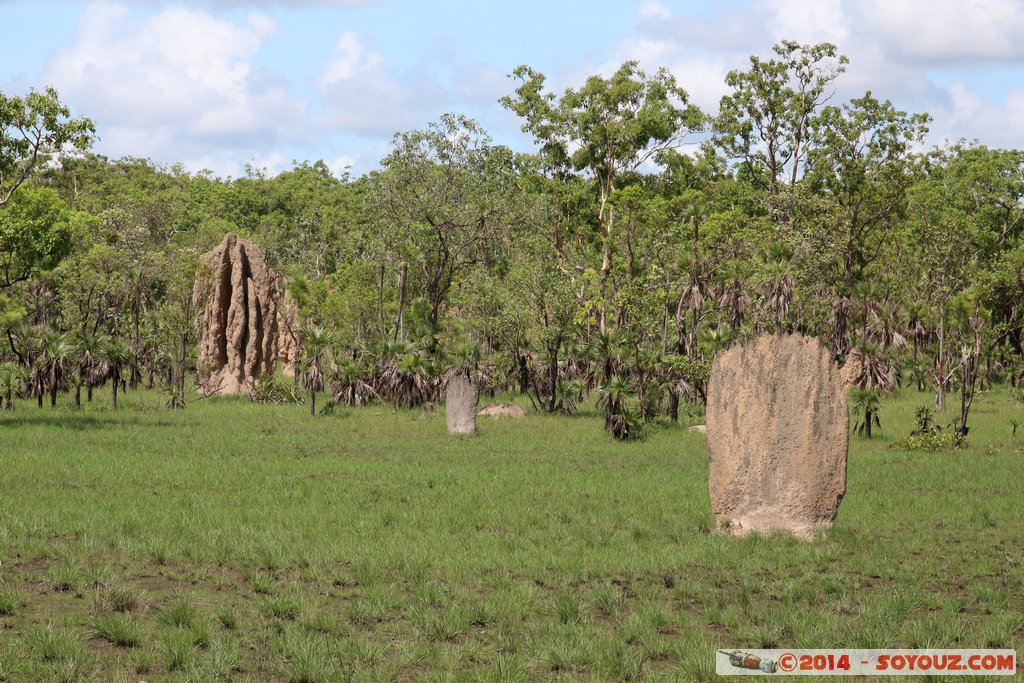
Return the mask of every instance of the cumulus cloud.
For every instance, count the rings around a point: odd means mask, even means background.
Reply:
[[[329,106],[329,112],[320,122],[329,129],[367,136],[390,135],[398,131],[421,127],[445,112],[482,104],[492,105],[507,89],[507,79],[503,73],[482,64],[432,64],[433,71],[427,69],[427,64],[408,71],[397,70],[364,36],[352,31],[344,31],[339,38],[332,57],[316,80],[319,91]]]
[[[1019,0],[912,0],[893,2],[886,0],[865,0],[865,2],[850,4],[857,9],[858,18],[873,36],[884,43],[890,52],[918,59],[951,61],[1003,59],[1020,60],[1024,55],[1024,13]]]
[[[209,148],[259,146],[287,136],[288,127],[300,121],[304,107],[280,76],[256,66],[251,59],[277,30],[273,21],[261,14],[253,12],[243,24],[225,21],[198,10],[173,7],[139,18],[122,5],[96,4],[84,10],[73,44],[54,52],[46,67],[44,78],[100,124],[104,150],[111,155],[172,156],[205,153]]]
[[[364,37],[354,31],[344,31],[339,38],[332,57],[317,80],[319,91],[331,107],[324,124],[336,129],[363,135],[390,134],[414,124],[421,115],[421,110],[444,100],[440,89],[428,80],[423,80],[416,84],[400,78],[391,65]]]
[[[804,43],[832,42],[851,59],[846,71],[835,84],[835,103],[861,95],[868,90],[910,112],[929,111],[934,117],[930,142],[939,144],[945,138],[976,137],[991,144],[1020,147],[1024,142],[1024,119],[1024,91],[1013,91],[1001,102],[993,102],[961,80],[935,76],[942,71],[978,65],[1015,65],[1024,55],[1024,15],[1017,0],[975,0],[968,5],[956,0],[905,0],[895,3],[885,0],[723,0],[710,12],[681,12],[655,0],[641,4],[633,31],[619,41],[603,63],[578,64],[571,85],[581,81],[587,72],[609,73],[623,61],[636,58],[646,70],[667,66],[697,105],[710,112],[717,111],[719,99],[728,89],[723,80],[730,69],[747,69],[751,52],[763,58],[771,57],[771,45],[785,38]]]

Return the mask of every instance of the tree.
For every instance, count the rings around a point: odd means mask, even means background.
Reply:
[[[303,336],[302,348],[303,352],[302,373],[302,383],[310,393],[310,416],[316,416],[316,392],[323,390],[325,383],[324,363],[329,362],[335,338],[330,330],[320,327],[314,327],[307,330]]]
[[[875,388],[858,388],[850,390],[850,396],[853,410],[859,412],[859,416],[855,419],[854,431],[871,439],[873,425],[880,428],[878,413],[880,401],[880,391]]]
[[[95,127],[88,118],[72,118],[69,108],[60,102],[58,94],[53,88],[47,87],[40,91],[33,90],[23,97],[9,96],[0,91],[0,207],[6,205],[19,187],[32,176],[41,162],[53,155],[59,155],[68,151],[83,152],[90,147],[95,138]]]
[[[109,378],[112,384],[112,406],[116,411],[118,393],[124,368],[131,363],[133,356],[130,346],[121,338],[115,338],[107,341],[101,349],[100,357],[107,370]]]
[[[18,393],[27,383],[29,379],[29,375],[25,368],[11,362],[5,362],[0,365],[0,399],[3,399],[3,407],[8,410],[14,410],[16,405],[14,400]]]
[[[418,274],[418,283],[430,307],[430,321],[435,326],[456,276],[491,256],[494,244],[501,236],[501,229],[511,218],[515,187],[512,182],[511,154],[506,148],[493,146],[490,138],[477,123],[465,117],[447,114],[426,129],[397,134],[394,139],[395,148],[382,162],[383,170],[371,175],[371,211],[378,222],[384,248]]]
[[[69,252],[73,244],[72,216],[64,203],[53,190],[25,184],[14,194],[9,204],[0,211],[0,291],[17,283],[27,281],[36,271],[51,269]]]
[[[770,218],[779,223],[787,223],[792,217],[792,197],[786,194],[801,179],[810,144],[812,118],[831,97],[830,86],[845,69],[848,59],[838,53],[834,44],[801,45],[786,39],[772,47],[778,58],[763,60],[755,56],[750,56],[750,70],[733,70],[726,76],[726,83],[734,91],[720,100],[720,112],[714,123],[715,143],[729,159],[739,161],[744,176],[765,193],[765,207]]]
[[[601,246],[601,291],[606,296],[607,281],[612,268],[616,219],[612,197],[625,178],[662,153],[680,146],[689,134],[702,128],[706,118],[695,105],[689,104],[687,94],[666,69],[660,69],[652,77],[645,74],[634,61],[624,63],[609,79],[592,75],[580,89],[567,89],[560,99],[544,90],[545,76],[524,65],[514,69],[513,76],[522,82],[513,95],[502,98],[501,103],[524,119],[522,130],[532,135],[539,147],[543,167],[559,181],[568,181],[574,173],[581,174],[592,183],[596,192],[596,227]],[[599,311],[600,329],[606,330],[605,311],[603,305]]]
[[[67,341],[65,335],[54,332],[47,335],[43,338],[41,360],[42,366],[43,386],[50,394],[52,407],[56,407],[57,393],[67,387],[69,370],[74,348]]]
[[[944,411],[947,387],[951,373],[948,341],[950,303],[969,287],[973,276],[982,269],[978,216],[972,211],[972,189],[970,184],[962,182],[962,176],[948,172],[952,159],[950,150],[936,150],[928,161],[928,176],[911,188],[909,213],[912,242],[916,247],[914,266],[920,270],[915,274],[938,315],[936,334],[938,347],[935,360],[936,408]]]
[[[907,191],[914,178],[913,146],[923,139],[929,117],[923,114],[910,115],[896,109],[889,101],[879,102],[869,93],[840,107],[827,107],[810,123],[816,144],[808,154],[807,180],[812,191],[827,201],[825,215],[811,220],[803,232],[803,251],[811,261],[832,260],[823,264],[827,285],[833,290],[836,300],[832,334],[836,356],[846,356],[849,350],[848,307],[853,290],[891,242],[905,215]]]

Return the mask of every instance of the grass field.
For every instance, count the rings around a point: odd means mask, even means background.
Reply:
[[[834,530],[810,544],[779,536],[733,540],[712,532],[704,436],[677,428],[657,429],[646,442],[622,444],[607,438],[593,410],[572,418],[531,415],[524,420],[481,421],[477,438],[449,439],[442,412],[425,414],[370,407],[313,419],[302,406],[258,406],[241,399],[210,399],[178,412],[164,411],[159,394],[130,393],[114,413],[103,396],[80,413],[23,402],[0,418],[0,681],[425,680],[712,680],[717,647],[1012,647],[1024,654],[1024,429],[1011,436],[1010,419],[1024,416],[1024,404],[1002,389],[976,399],[969,449],[951,453],[902,453],[887,447],[911,430],[913,408],[930,402],[930,395],[908,391],[882,404],[882,430],[874,441],[852,438],[848,490]]]

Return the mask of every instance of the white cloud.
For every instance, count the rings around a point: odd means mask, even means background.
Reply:
[[[649,0],[641,5],[638,11],[638,15],[640,19],[651,19],[655,20],[671,18],[672,14],[671,10],[661,3],[654,0]]]
[[[276,25],[264,15],[253,12],[243,24],[224,21],[198,10],[171,7],[140,19],[120,4],[92,4],[83,12],[74,42],[51,55],[43,79],[55,85],[68,100],[99,123],[104,152],[112,156],[127,155],[177,158],[204,153],[208,148],[257,146],[287,135],[287,130],[301,118],[304,108],[281,78],[254,65],[252,58],[276,31]]]
[[[774,40],[789,39],[804,43],[830,42],[839,45],[844,44],[849,36],[841,0],[763,0],[763,9],[768,16],[767,26]]]
[[[391,135],[399,131],[422,127],[446,111],[459,111],[466,106],[493,105],[499,97],[507,92],[508,84],[505,74],[485,65],[425,64],[406,72],[398,71],[364,36],[352,31],[345,31],[340,36],[333,55],[317,79],[317,87],[331,109],[321,123],[330,130],[369,136]]]
[[[934,144],[940,144],[947,140],[953,143],[961,138],[969,140],[976,139],[989,147],[1018,148],[1024,147],[1024,90],[1013,90],[1000,102],[992,102],[964,83],[954,81],[945,88],[945,102],[933,111],[935,121],[931,127],[930,141]]]
[[[607,62],[576,65],[572,86],[594,71],[608,74],[624,60],[637,59],[647,71],[666,65],[699,106],[711,113],[717,111],[719,98],[729,90],[723,80],[730,69],[747,69],[751,52],[763,58],[772,58],[771,45],[785,38],[804,43],[832,42],[851,59],[846,72],[836,81],[834,103],[861,96],[868,90],[910,112],[929,111],[935,119],[929,141],[938,144],[945,138],[974,137],[993,145],[1024,146],[1024,91],[1011,93],[1003,103],[993,102],[964,83],[937,86],[934,73],[986,60],[1013,64],[1024,52],[1024,13],[1019,0],[973,0],[970,4],[953,0],[872,0],[863,3],[850,0],[753,0],[747,4],[725,0],[710,14],[680,13],[654,1],[640,7],[634,31],[616,44]]]
[[[926,60],[1019,59],[1024,56],[1024,9],[1018,0],[866,0],[850,5],[857,8],[864,26],[893,53]]]
[[[417,120],[425,98],[414,94],[412,86],[400,82],[387,60],[360,34],[347,30],[340,37],[332,57],[317,80],[319,91],[330,106],[330,112],[322,124],[334,130],[365,135],[388,135],[410,126]]]

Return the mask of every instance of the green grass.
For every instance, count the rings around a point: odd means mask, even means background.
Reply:
[[[184,680],[714,680],[713,651],[720,647],[1010,647],[1024,652],[1024,434],[1011,435],[1011,421],[1024,415],[1024,404],[999,389],[976,399],[968,448],[951,452],[898,452],[887,447],[910,433],[914,409],[931,398],[910,390],[883,402],[878,438],[851,440],[848,489],[835,528],[811,544],[780,536],[734,540],[712,532],[705,438],[682,427],[655,430],[644,443],[616,443],[603,433],[600,419],[589,405],[576,417],[531,415],[524,420],[481,420],[477,438],[449,439],[442,411],[427,415],[374,406],[311,419],[303,406],[256,406],[243,399],[208,399],[180,411],[163,410],[157,394],[129,393],[116,413],[99,400],[80,413],[23,403],[0,419],[0,681]]]

